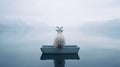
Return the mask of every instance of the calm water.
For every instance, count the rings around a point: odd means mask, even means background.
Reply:
[[[53,42],[56,34],[57,33],[53,31],[51,32],[38,32],[35,31],[31,32],[1,32],[0,35],[0,67],[120,67],[120,40],[118,39],[113,39],[102,36],[93,36],[85,35],[81,33],[78,31],[68,31],[64,32],[64,35],[66,39],[66,44],[73,45],[78,45],[80,48],[78,55],[64,55],[62,56],[58,55],[56,56],[42,55],[40,48],[43,45],[52,45]]]

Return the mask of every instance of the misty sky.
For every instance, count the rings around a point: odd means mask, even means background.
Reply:
[[[17,19],[26,21],[37,21],[37,23],[35,22],[30,22],[29,24],[33,23],[36,24],[41,24],[38,22],[43,22],[50,25],[55,26],[55,25],[70,26],[74,26],[83,24],[87,22],[94,22],[107,20],[116,19],[120,18],[120,0],[0,0],[0,17],[6,19]]]

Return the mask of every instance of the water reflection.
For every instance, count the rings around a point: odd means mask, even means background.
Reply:
[[[54,67],[65,67],[65,60],[71,59],[76,60],[80,60],[80,58],[78,54],[76,53],[74,54],[42,54],[40,58],[40,60],[53,60],[54,62]]]

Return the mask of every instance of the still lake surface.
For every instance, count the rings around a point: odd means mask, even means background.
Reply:
[[[55,37],[56,36],[56,32],[52,31],[53,32],[43,32],[41,33],[40,31],[24,32],[18,32],[11,31],[13,32],[8,31],[10,32],[0,32],[0,67],[120,67],[120,41],[119,39],[115,39],[109,38],[102,36],[93,36],[85,35],[81,33],[78,31],[68,31],[64,32],[64,35],[66,39],[66,45],[76,45],[80,47],[80,49],[78,55],[79,59],[62,59],[64,58],[60,56],[56,57],[59,59],[58,60],[54,60],[54,57],[51,59],[42,60],[41,58],[42,54],[40,48],[43,45],[52,45]],[[73,56],[73,58],[77,58],[75,57]],[[46,58],[50,57],[48,56],[49,57],[44,57]]]

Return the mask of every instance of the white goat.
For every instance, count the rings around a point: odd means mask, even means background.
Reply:
[[[63,48],[65,45],[65,40],[63,35],[62,34],[63,30],[61,29],[64,27],[57,27],[56,25],[57,30],[55,31],[57,31],[57,35],[54,42],[54,47],[59,48]]]

